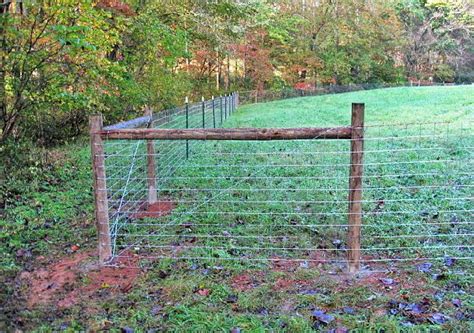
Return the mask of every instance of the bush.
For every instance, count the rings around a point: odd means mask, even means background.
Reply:
[[[434,78],[436,82],[454,82],[455,72],[449,65],[445,64],[441,64],[436,67],[436,68],[434,72]]]

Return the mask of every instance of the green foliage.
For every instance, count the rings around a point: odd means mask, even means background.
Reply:
[[[453,82],[455,75],[455,71],[449,65],[445,64],[441,64],[436,67],[434,74],[434,77],[436,81],[441,82]]]
[[[6,155],[10,156],[8,164],[2,166],[0,174],[4,180],[0,185],[0,208],[3,212],[0,216],[0,266],[2,271],[14,270],[18,269],[18,263],[17,250],[25,251],[34,256],[51,254],[51,244],[58,243],[62,244],[63,248],[58,248],[59,253],[64,253],[72,244],[81,243],[87,244],[87,239],[96,233],[90,228],[92,224],[89,219],[92,212],[89,149],[76,150],[77,145],[64,147],[60,150],[50,151],[31,151],[31,145],[26,142],[20,144],[5,144],[0,152],[2,157]],[[78,235],[82,235],[83,239],[77,239]],[[39,161],[37,155],[42,156]]]
[[[219,95],[231,90],[250,90],[292,86],[300,82],[307,84],[393,83],[406,81],[405,74],[425,79],[433,77],[440,81],[453,80],[468,82],[472,76],[473,48],[471,27],[473,19],[462,1],[395,0],[384,3],[358,0],[322,1],[310,4],[297,1],[193,1],[170,2],[162,0],[154,1],[62,0],[40,6],[25,1],[23,13],[8,11],[0,16],[1,39],[0,44],[0,129],[0,139],[27,137],[40,146],[52,146],[75,138],[85,131],[89,114],[100,111],[109,123],[141,115],[145,106],[157,110],[181,104],[185,96],[195,99],[205,95]],[[446,66],[456,69],[453,75]]]
[[[403,24],[408,38],[405,49],[405,66],[409,76],[426,78],[435,76],[439,66],[446,68],[446,64],[457,71],[452,75],[447,75],[452,79],[461,77],[470,72],[474,59],[472,31],[472,25],[474,21],[474,17],[469,9],[469,3],[465,1],[450,1],[436,0],[432,1],[410,0],[400,0],[395,7],[400,20]],[[458,78],[458,82],[465,81]]]

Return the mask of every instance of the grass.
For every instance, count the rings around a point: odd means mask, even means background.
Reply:
[[[159,330],[200,332],[205,331],[228,331],[235,326],[245,331],[303,332],[315,329],[326,330],[344,327],[361,331],[373,330],[398,331],[402,329],[469,331],[473,305],[470,261],[457,261],[453,267],[437,260],[429,273],[420,272],[412,265],[402,270],[395,265],[373,280],[366,276],[350,281],[340,278],[343,266],[334,264],[278,266],[264,261],[226,260],[233,258],[265,259],[269,257],[307,259],[316,251],[297,251],[295,247],[333,249],[345,246],[345,228],[332,226],[345,224],[346,191],[294,191],[347,188],[348,154],[332,155],[324,152],[348,152],[348,143],[341,141],[309,141],[305,142],[210,142],[191,145],[191,158],[174,172],[174,177],[161,185],[167,188],[160,195],[182,202],[170,216],[123,224],[117,238],[117,249],[139,240],[138,253],[162,255],[164,250],[154,251],[146,246],[164,246],[166,251],[186,245],[178,256],[210,258],[206,260],[164,260],[152,262],[129,293],[117,294],[105,290],[93,300],[85,300],[61,313],[52,304],[28,310],[14,295],[19,294],[13,278],[21,270],[35,268],[35,257],[50,254],[52,258],[71,255],[70,246],[77,243],[84,249],[93,246],[92,199],[90,190],[89,149],[82,144],[62,149],[64,156],[51,164],[48,174],[34,176],[39,181],[21,195],[23,199],[8,206],[1,226],[2,275],[5,281],[6,327],[16,326],[39,331],[133,328],[137,331]],[[376,258],[473,256],[470,248],[427,249],[428,246],[452,246],[472,244],[472,237],[458,235],[473,233],[470,224],[461,224],[472,219],[472,200],[461,199],[473,194],[467,186],[472,180],[472,128],[474,117],[474,87],[395,88],[313,97],[307,97],[243,106],[225,123],[225,127],[272,127],[345,126],[350,123],[350,103],[363,101],[366,105],[366,124],[447,121],[451,125],[410,126],[368,127],[367,138],[432,134],[441,130],[445,133],[464,133],[464,137],[445,135],[441,139],[366,141],[365,187],[380,190],[367,190],[364,195],[365,224],[372,227],[364,229],[363,247],[422,247],[418,250],[406,249],[373,251]],[[391,311],[390,302],[423,304],[427,298],[426,312],[417,317],[407,310]],[[323,309],[336,318],[327,325],[314,319],[310,313],[315,309]],[[434,177],[418,176],[383,178],[384,174],[424,174],[428,172],[442,174]],[[442,327],[428,319],[437,312],[450,317]],[[140,152],[134,176],[144,171],[144,155]],[[424,238],[376,238],[385,235],[395,236],[414,235],[423,233]],[[335,251],[327,260],[344,260],[344,251]],[[397,284],[386,286],[380,283],[379,277],[393,278]],[[291,191],[251,191],[256,188],[289,188]],[[142,224],[148,222],[165,224],[176,222],[162,229]],[[132,236],[154,231],[161,237],[147,238]],[[135,144],[121,148],[128,154],[134,154]],[[429,159],[434,162],[419,164],[398,164]],[[138,182],[129,187],[139,191],[144,185]],[[295,201],[342,202],[300,204]],[[125,171],[116,169],[116,176],[124,179]],[[380,215],[377,209],[379,200],[385,201]],[[117,160],[125,167],[129,161],[117,156]],[[450,185],[435,191],[427,186]],[[463,302],[460,308],[453,305],[453,298]],[[124,184],[109,185],[118,191]],[[204,192],[204,188],[214,188],[220,191]],[[419,148],[441,148],[435,152]],[[383,214],[387,211],[399,211],[404,213]],[[206,202],[202,206],[189,201]],[[440,227],[426,223],[443,223]],[[381,265],[369,264],[373,270]],[[332,180],[319,178],[333,175]],[[383,150],[399,152],[376,153]],[[348,306],[354,311],[343,311]]]

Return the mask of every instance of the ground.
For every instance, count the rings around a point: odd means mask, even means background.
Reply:
[[[274,260],[268,266],[232,265],[225,262],[177,261],[168,259],[152,260],[145,266],[137,268],[138,258],[136,253],[130,251],[128,261],[119,262],[119,268],[101,268],[97,265],[95,228],[92,213],[91,183],[89,149],[85,140],[51,152],[49,171],[33,175],[27,191],[19,191],[8,204],[0,227],[2,313],[0,331],[18,329],[25,331],[74,331],[81,330],[144,331],[264,331],[301,332],[314,330],[344,332],[351,329],[395,331],[414,329],[469,331],[473,329],[472,267],[469,263],[457,262],[448,256],[443,262],[392,268],[372,266],[353,276],[317,260],[310,265]],[[301,98],[243,106],[227,121],[226,126],[289,127],[343,124],[349,122],[349,110],[351,102],[364,102],[367,106],[366,121],[370,123],[400,120],[411,122],[430,120],[472,122],[474,115],[474,87],[459,87],[394,88],[343,94]],[[161,203],[157,209],[161,212],[175,207]]]

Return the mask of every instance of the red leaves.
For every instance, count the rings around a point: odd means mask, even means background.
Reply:
[[[72,252],[75,252],[79,250],[81,248],[77,245],[75,244],[70,247],[70,248]]]
[[[201,296],[208,296],[210,293],[210,289],[198,289],[196,293]]]
[[[126,16],[133,16],[136,14],[132,8],[127,4],[119,0],[99,0],[96,5],[99,9],[109,10],[120,13]]]

